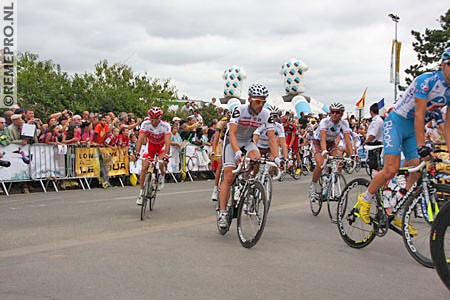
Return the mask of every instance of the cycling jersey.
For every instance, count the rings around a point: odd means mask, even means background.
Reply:
[[[416,77],[412,83],[404,93],[399,98],[394,105],[394,112],[407,119],[414,119],[415,107],[415,98],[426,99],[427,101],[427,105],[426,110],[430,112],[450,104],[450,90],[449,86],[445,81],[442,74],[442,71],[437,71],[435,72],[428,72]]]
[[[270,148],[269,139],[267,135],[267,131],[266,127],[262,126],[255,130],[254,134],[259,135],[258,143],[257,144],[258,148],[266,149]],[[284,128],[283,128],[282,124],[276,122],[274,123],[275,133],[276,137],[280,138],[284,138],[285,136]]]
[[[262,110],[258,115],[252,115],[249,110],[249,103],[244,105],[240,105],[234,108],[229,124],[237,124],[237,130],[236,135],[239,148],[243,148],[248,152],[258,149],[252,141],[253,139],[253,134],[257,128],[263,126],[267,130],[274,130],[274,123],[273,119],[270,115],[270,111],[264,108]],[[224,141],[223,160],[223,166],[236,166],[234,158],[234,151],[231,146],[228,136],[229,132],[229,125],[228,127],[226,137]]]
[[[297,132],[296,126],[294,124],[290,123],[288,123],[284,128],[285,133],[286,137],[286,143],[288,147],[290,146],[292,138],[292,134],[294,133],[294,140],[292,144],[292,147],[294,151],[298,151],[298,142],[299,138]]]
[[[163,121],[159,122],[158,126],[154,127],[152,125],[150,120],[146,120],[148,121],[144,121],[141,125],[141,128],[139,132],[141,134],[145,134],[147,138],[147,144],[162,145],[164,145],[165,141],[165,136],[167,135],[171,135],[171,126],[167,123]]]
[[[344,120],[341,119],[338,123],[339,124],[334,124],[330,116],[326,118],[325,118],[320,121],[318,129],[314,132],[314,139],[320,141],[321,139],[322,134],[326,134],[326,141],[328,142],[332,142],[336,141],[337,138],[341,132],[344,133],[351,133],[351,129],[350,129],[348,121]]]
[[[254,131],[259,127],[262,126],[266,127],[267,130],[274,130],[274,123],[273,119],[270,115],[270,111],[264,108],[262,110],[259,114],[255,116],[250,113],[249,108],[250,103],[238,106],[233,110],[231,120],[230,118],[230,123],[235,124],[238,126],[236,135],[238,142],[247,142],[252,141]],[[228,136],[228,130],[227,133]]]

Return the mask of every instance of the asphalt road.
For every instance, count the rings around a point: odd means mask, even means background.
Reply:
[[[218,234],[215,222],[215,204],[209,200],[213,181],[201,181],[167,185],[158,196],[156,208],[144,222],[139,221],[139,209],[134,203],[139,188],[133,187],[55,192],[0,196],[0,299],[253,299],[449,299],[449,293],[433,270],[422,267],[411,258],[404,247],[401,237],[392,232],[376,240],[366,248],[358,250],[350,248],[341,240],[336,225],[330,223],[325,208],[317,218],[311,215],[307,198],[310,176],[297,181],[290,180],[274,184],[274,197],[265,230],[259,243],[252,249],[241,248],[236,232],[235,221],[226,236]]]

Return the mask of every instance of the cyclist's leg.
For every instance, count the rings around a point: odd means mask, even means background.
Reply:
[[[414,130],[413,121],[405,119],[392,112],[386,120],[383,126],[383,135],[385,156],[384,157],[385,163],[383,169],[375,175],[366,192],[358,196],[359,211],[362,220],[366,223],[370,223],[370,207],[374,197],[373,197],[377,190],[381,187],[389,180],[393,178],[398,171],[400,166],[401,151],[405,136],[410,136],[411,129],[414,135]]]
[[[227,203],[230,196],[230,189],[235,175],[231,172],[236,169],[236,164],[234,160],[234,152],[230,143],[225,143],[223,152],[222,156],[223,168],[223,177],[219,187],[220,191],[219,196],[219,210],[220,210],[217,222],[220,228],[227,228],[229,223],[228,222],[228,218],[233,216],[228,216],[227,207]]]

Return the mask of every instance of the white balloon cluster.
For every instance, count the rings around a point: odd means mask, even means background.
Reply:
[[[247,76],[244,70],[241,68],[235,65],[233,65],[225,70],[222,77],[225,81],[224,96],[226,98],[230,98],[232,97],[241,98],[242,86],[244,80]]]
[[[281,68],[280,73],[283,75],[285,87],[286,94],[296,95],[305,92],[304,83],[304,79],[303,81],[304,74],[309,68],[304,62],[298,59],[292,58],[282,65]]]

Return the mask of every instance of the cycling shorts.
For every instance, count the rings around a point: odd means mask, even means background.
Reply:
[[[224,167],[231,166],[235,167],[237,166],[235,160],[235,153],[231,146],[227,138],[224,143],[224,147],[222,159],[223,165]],[[244,148],[247,153],[254,150],[259,151],[256,145],[252,142],[240,142],[238,141],[239,148]]]
[[[159,156],[163,154],[165,151],[165,149],[164,144],[154,145],[156,144],[148,144],[148,152],[143,155],[143,158],[148,158],[153,159],[156,154]]]
[[[406,119],[402,117],[393,111],[388,115],[383,125],[383,134],[384,154],[387,155],[401,156],[401,152],[403,152],[406,161],[419,157],[417,149],[417,144],[415,132],[414,127],[414,119]]]
[[[323,150],[325,150],[325,149],[321,149],[321,145],[320,140],[314,139],[313,141],[312,139],[312,144],[313,152],[314,154],[318,153],[322,153]],[[335,142],[336,141],[327,141],[326,144],[327,149],[326,150],[331,154],[331,152],[338,148]]]

